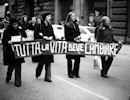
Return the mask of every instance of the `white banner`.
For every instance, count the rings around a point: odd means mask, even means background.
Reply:
[[[59,54],[82,55],[94,55],[111,56],[116,56],[118,49],[118,47],[119,45],[115,43],[105,43],[95,42],[97,43],[93,42],[79,43],[64,41],[48,41],[41,39],[42,40],[38,39],[40,40],[29,41],[25,41],[17,42],[12,43],[12,47],[15,53],[16,58],[23,57],[39,55],[44,54],[46,55]]]

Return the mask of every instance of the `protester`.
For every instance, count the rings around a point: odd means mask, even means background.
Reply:
[[[41,24],[41,18],[37,18],[37,24]]]
[[[79,28],[77,23],[78,23],[76,19],[75,13],[73,12],[69,12],[69,13],[66,18],[65,24],[64,28],[65,26],[65,37],[67,41],[76,42],[80,42],[80,33]],[[79,74],[80,58],[82,56],[78,55],[71,55],[67,54],[66,56],[67,60],[68,75],[68,77],[72,78],[75,77],[79,78],[80,77]],[[74,68],[72,68],[72,60],[74,60]]]
[[[24,31],[25,30],[27,29],[29,24],[28,20],[28,16],[27,15],[23,15],[21,19],[20,25]]]
[[[42,21],[41,25],[39,24],[36,28],[35,32],[34,33],[34,39],[43,39],[47,41],[49,41],[53,39],[55,39],[54,33],[53,30],[51,23],[51,15],[50,13],[46,13],[42,15]],[[54,62],[53,55],[39,55],[38,57],[37,55],[38,65],[36,69],[36,73],[35,75],[37,79],[41,74],[43,67],[44,64],[45,66],[45,76],[44,80],[48,82],[52,82],[51,77],[51,63],[52,63]]]
[[[110,43],[117,43],[122,44],[122,43],[120,40],[118,43],[118,41],[114,39],[113,32],[109,17],[105,16],[104,17],[103,16],[101,20],[102,26],[99,27],[97,31],[97,42]],[[102,65],[101,76],[101,77],[108,78],[107,74],[110,67],[113,61],[113,57],[101,56]]]
[[[97,36],[97,31],[101,24],[100,22],[102,17],[102,16],[99,10],[95,9],[94,12],[94,17],[93,21],[94,23],[94,27],[96,27],[95,30],[95,39]]]
[[[28,29],[34,31],[37,25],[37,22],[36,17],[32,17],[32,18],[27,28]]]
[[[12,36],[19,36],[26,37],[26,36],[25,32],[19,29],[18,27],[18,23],[19,23],[17,19],[13,18],[10,20],[10,24],[5,31],[3,37],[2,42],[4,46],[5,44],[5,50],[4,48],[5,52],[4,50],[5,54],[4,57],[6,65],[8,65],[6,80],[6,84],[7,82],[8,84],[11,79],[11,75],[12,77],[13,70],[15,70],[15,86],[20,87],[21,85],[21,64],[24,63],[24,58],[20,58],[16,59],[15,56],[15,55],[11,47],[11,44],[10,44]]]
[[[28,25],[28,27],[27,27],[27,31],[26,31],[29,35],[26,36],[29,36],[29,38],[32,38],[32,40],[34,40],[34,31],[37,25],[37,20],[36,20],[36,17],[32,17],[30,24]],[[32,57],[32,62],[37,62],[37,60],[35,56],[34,57]],[[30,34],[31,33],[31,34]],[[29,35],[30,35],[30,36]]]
[[[94,12],[94,19],[95,27],[97,27],[100,23],[100,21],[102,17],[99,10],[95,9]]]
[[[0,28],[2,31],[2,33],[0,33],[1,37],[1,39],[2,39],[4,31],[6,30],[9,25],[10,18],[10,16],[11,18],[10,13],[7,13],[5,17],[0,23]],[[4,48],[5,50],[5,45],[3,43],[3,63],[4,61],[4,57],[5,53],[4,50],[5,52]]]
[[[94,14],[92,12],[89,16],[88,26],[94,27],[95,26],[94,19]]]
[[[5,17],[0,23],[0,29],[4,29],[5,30],[9,24],[10,16],[11,18],[10,13],[7,13]]]

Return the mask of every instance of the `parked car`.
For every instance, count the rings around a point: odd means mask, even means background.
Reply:
[[[55,25],[52,25],[56,39],[57,39],[61,40],[64,39],[65,35],[64,34],[64,26],[60,25],[53,24]]]
[[[92,28],[88,26],[79,26],[79,27],[81,34],[81,41],[84,42],[89,42],[87,41],[92,42],[95,40],[94,37],[94,33],[91,33],[95,31],[95,29],[93,26]],[[61,25],[57,25],[56,24],[52,25],[56,39],[62,40],[60,39],[65,39],[64,28],[65,27]]]
[[[94,33],[92,33],[92,31],[89,30],[92,29],[88,26],[79,26],[79,27],[81,34],[81,41],[84,42],[94,42],[95,41],[94,34]],[[93,32],[96,30],[93,29]],[[89,28],[89,29],[88,30],[88,28]]]
[[[88,26],[82,26],[88,29],[91,33],[95,33],[95,31],[96,27]]]

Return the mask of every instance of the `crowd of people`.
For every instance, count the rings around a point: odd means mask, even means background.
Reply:
[[[5,29],[3,36],[2,42],[3,46],[3,60],[5,65],[8,65],[6,80],[6,84],[10,82],[13,71],[14,69],[15,71],[15,86],[20,87],[21,85],[21,69],[22,63],[26,62],[25,61],[24,58],[20,58],[16,59],[13,51],[11,47],[11,37],[13,36],[17,36],[19,35],[24,38],[27,38],[26,30],[30,30],[34,31],[34,40],[37,39],[43,39],[49,41],[54,40],[55,38],[54,32],[51,23],[51,13],[46,13],[42,15],[42,20],[38,18],[34,17],[32,17],[31,21],[28,21],[28,16],[24,15],[22,16],[21,21],[19,21],[15,18],[8,19],[9,24],[8,25]],[[69,12],[64,23],[65,33],[65,37],[66,41],[76,42],[80,42],[80,35],[79,24],[76,18],[76,16],[74,12]],[[111,26],[109,17],[105,16],[101,18],[100,23],[101,23],[100,26],[98,26],[96,33],[96,40],[99,42],[107,43],[111,43],[115,42],[117,43],[121,43],[119,40],[119,42],[114,39]],[[32,57],[32,61],[37,62],[38,62],[36,69],[35,77],[37,78],[41,75],[43,68],[44,64],[45,66],[45,76],[44,80],[47,82],[52,82],[51,77],[51,63],[54,63],[54,60],[53,55],[38,55],[40,56],[36,56]],[[80,78],[79,72],[80,66],[80,58],[85,56],[78,55],[74,55],[66,54],[68,75],[69,78]],[[113,57],[107,57],[101,56],[102,65],[101,76],[101,77],[106,78],[108,78],[107,74],[113,60]],[[74,64],[72,64],[72,60],[74,60]]]
[[[11,79],[12,74],[15,69],[15,86],[20,87],[21,85],[21,69],[22,63],[26,62],[25,61],[24,58],[20,58],[16,59],[15,56],[15,55],[11,47],[11,43],[13,35],[14,36],[21,36],[21,40],[24,39],[28,38],[28,36],[27,32],[29,31],[33,31],[33,38],[31,38],[31,40],[38,39],[43,39],[50,40],[54,38],[53,27],[52,29],[51,22],[51,14],[49,13],[42,15],[42,22],[40,18],[32,17],[30,21],[29,22],[28,17],[29,16],[25,15],[22,16],[20,21],[15,18],[10,18],[10,16],[5,16],[7,17],[3,20],[8,20],[8,24],[6,27],[0,27],[5,30],[4,31],[2,40],[3,48],[3,59],[4,65],[8,65],[7,73],[6,78],[6,83],[10,83],[9,82]],[[43,65],[45,64],[45,68],[46,72],[45,77],[45,81],[51,82],[51,70],[50,65],[51,67],[51,62],[55,62],[53,60],[53,56],[46,55],[42,56],[42,55],[40,56],[32,57],[32,61],[38,60],[37,61],[38,63],[38,67],[36,69],[36,78],[41,75]],[[0,26],[3,26],[3,21],[0,24]],[[6,18],[8,17],[8,19]],[[50,35],[50,39],[49,37]]]

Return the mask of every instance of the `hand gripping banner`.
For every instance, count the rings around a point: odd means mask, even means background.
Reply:
[[[92,42],[87,42],[83,43],[81,42],[77,43],[77,42],[59,41],[48,41],[41,39],[37,39],[39,40],[29,41],[13,42],[11,45],[16,57],[17,58],[33,56],[38,55],[45,55],[62,54],[79,55],[97,55],[110,56],[114,56],[112,57],[116,56],[118,49],[118,44],[116,43],[108,43]]]

